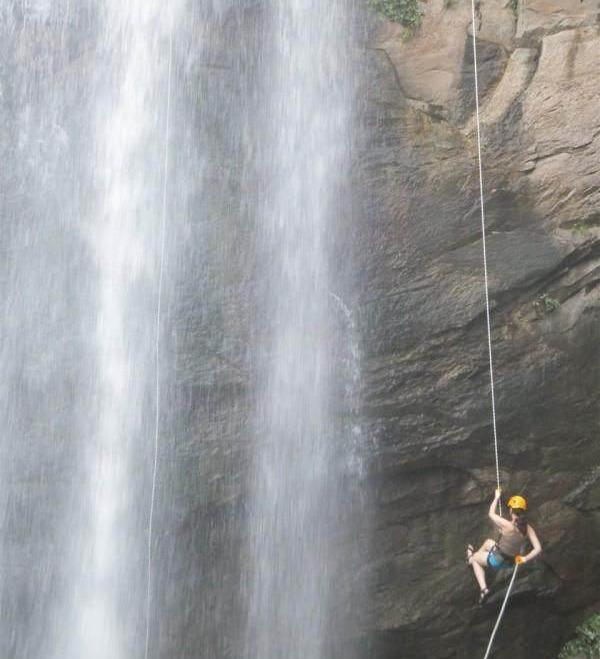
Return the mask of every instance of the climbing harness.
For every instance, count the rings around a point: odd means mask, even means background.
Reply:
[[[506,555],[495,545],[488,553],[487,564],[491,569],[498,570],[509,569],[514,565],[514,561],[513,557]]]
[[[165,134],[161,228],[159,274],[157,297],[156,328],[155,359],[156,380],[155,395],[155,421],[153,469],[148,529],[147,559],[146,625],[145,649],[144,658],[148,659],[152,594],[152,553],[153,523],[158,465],[158,452],[160,433],[160,330],[162,306],[166,232],[168,183],[169,175],[169,153],[171,110],[172,67],[173,55],[173,19],[171,15],[169,34],[169,51],[167,89],[167,104],[165,124]]]
[[[472,33],[474,68],[477,140],[479,184],[481,219],[482,241],[486,316],[491,396],[492,419],[497,488],[500,489],[500,477],[498,443],[494,381],[491,322],[491,315],[489,297],[489,285],[487,256],[485,211],[483,177],[480,110],[478,73],[476,26],[476,13],[475,0],[471,0],[472,12]],[[506,592],[502,606],[488,644],[484,659],[488,659],[492,648],[495,637],[501,622],[518,573],[518,563],[515,563],[513,574]],[[500,514],[502,514],[501,504],[499,504]]]

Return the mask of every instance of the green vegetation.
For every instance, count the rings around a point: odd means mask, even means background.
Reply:
[[[512,10],[516,17],[518,14],[519,0],[510,0],[510,6]]]
[[[596,227],[600,227],[600,213],[594,213],[594,214],[572,221],[566,222],[560,226],[569,229],[576,233],[584,233]]]
[[[419,0],[368,0],[370,6],[390,20],[399,23],[408,29],[415,30],[420,26],[423,13],[419,4]]]
[[[537,311],[543,314],[549,314],[555,311],[560,308],[560,303],[557,299],[553,298],[547,294],[543,294],[534,302],[534,306]]]
[[[559,655],[559,659],[597,659],[600,655],[600,614],[595,614],[576,629],[576,634],[575,638],[566,644]]]
[[[571,226],[572,231],[573,231],[577,233],[582,233],[586,231],[588,227],[586,226],[585,222],[579,221],[575,221]]]

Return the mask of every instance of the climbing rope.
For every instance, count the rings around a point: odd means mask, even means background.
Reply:
[[[489,641],[484,658],[487,659],[490,655],[494,640],[502,619],[511,593],[515,582],[518,570],[518,564],[515,564],[515,567],[513,571],[512,577],[506,592],[503,603]]]
[[[486,229],[481,139],[481,126],[478,76],[477,42],[476,35],[476,11],[475,0],[471,0],[472,12],[472,38],[473,48],[476,116],[479,184],[482,239],[483,262],[485,289],[485,301],[488,347],[492,419],[497,488],[500,489],[500,479],[499,458],[494,379],[490,304],[489,299],[489,284],[487,258]],[[496,635],[505,612],[518,572],[518,564],[515,564],[511,579],[485,653],[484,659],[488,659],[490,655]],[[501,502],[498,509],[502,515]]]
[[[169,48],[167,94],[167,104],[165,133],[162,208],[159,275],[157,297],[156,328],[155,359],[156,380],[155,385],[155,415],[154,456],[148,534],[147,557],[146,629],[144,658],[148,659],[149,653],[149,645],[152,593],[152,553],[153,523],[158,465],[158,453],[160,430],[160,330],[162,306],[166,232],[168,183],[169,175],[169,153],[171,110],[172,67],[173,53],[173,24],[172,17],[169,32]]]
[[[473,48],[476,113],[479,184],[481,219],[483,262],[485,289],[485,300],[489,364],[493,432],[497,488],[500,489],[500,477],[498,443],[494,379],[494,371],[492,346],[491,315],[489,297],[489,284],[487,258],[486,229],[483,175],[482,159],[480,113],[476,32],[476,15],[475,0],[471,0],[472,8],[472,34]],[[503,512],[500,505],[500,514]]]

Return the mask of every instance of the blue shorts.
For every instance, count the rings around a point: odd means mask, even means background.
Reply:
[[[488,554],[487,559],[487,565],[491,568],[495,570],[509,569],[514,566],[493,548]]]

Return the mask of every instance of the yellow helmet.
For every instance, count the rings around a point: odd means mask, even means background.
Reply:
[[[527,509],[527,503],[525,498],[521,496],[517,495],[510,498],[507,503],[508,507],[512,509],[518,509],[526,511]]]

